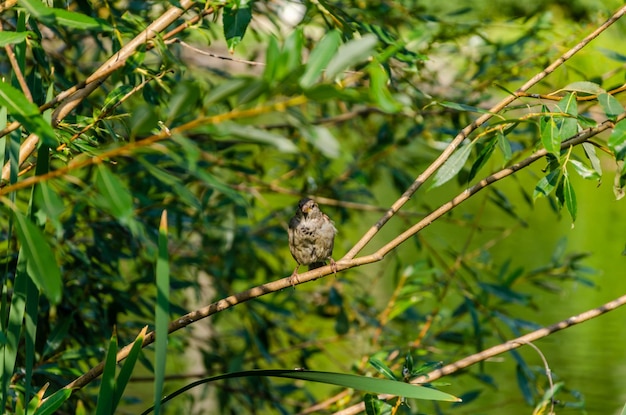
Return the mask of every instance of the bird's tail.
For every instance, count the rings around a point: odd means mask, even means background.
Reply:
[[[327,264],[323,261],[319,262],[316,262],[309,265],[309,271],[314,269],[319,268],[326,265]]]

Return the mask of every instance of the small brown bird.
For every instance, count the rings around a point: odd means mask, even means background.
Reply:
[[[297,281],[298,270],[300,265],[309,265],[309,270],[324,266],[327,260],[329,260],[334,273],[336,273],[336,266],[335,262],[332,258],[332,253],[334,245],[334,238],[337,231],[332,222],[327,215],[322,212],[317,204],[313,199],[305,198],[299,201],[298,208],[294,217],[290,220],[288,229],[289,245],[292,256],[298,264],[290,277],[292,281]]]

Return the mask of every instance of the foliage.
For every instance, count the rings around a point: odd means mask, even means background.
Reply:
[[[564,207],[573,223],[578,218],[577,177],[597,182],[609,174],[602,166],[613,160],[615,198],[622,198],[626,184],[626,127],[615,74],[543,69],[610,16],[611,10],[591,14],[584,29],[555,18],[552,12],[570,10],[551,1],[552,11],[530,10],[523,18],[486,22],[476,18],[481,6],[447,10],[405,2],[257,2],[238,0],[219,2],[54,2],[50,7],[37,0],[1,4],[0,67],[7,75],[0,83],[0,150],[4,166],[0,190],[2,246],[2,406],[7,413],[85,413],[111,413],[137,393],[125,388],[132,376],[147,372],[154,376],[154,395],[136,397],[143,410],[180,386],[167,380],[173,365],[189,375],[224,379],[209,394],[213,407],[224,413],[297,413],[339,391],[272,379],[228,376],[253,369],[295,368],[332,372],[323,382],[343,386],[344,373],[383,376],[401,383],[431,375],[423,382],[449,392],[432,374],[440,366],[540,327],[525,314],[548,305],[537,303],[537,292],[558,292],[572,282],[593,285],[586,253],[567,252],[565,240],[543,249],[555,251],[547,263],[528,267],[491,254],[492,247],[524,226],[529,207],[547,199],[558,217]],[[296,286],[265,284],[292,273],[285,229],[299,196],[314,195],[339,228],[336,260],[366,232],[397,198],[404,206],[377,236],[373,256],[345,257],[351,268],[317,283]],[[498,386],[484,364],[465,372],[480,385],[457,393],[463,404],[384,402],[376,396],[354,393],[323,408],[329,412],[363,402],[368,413],[452,413],[472,401],[480,406],[482,390]],[[557,399],[576,407],[584,400],[564,382],[549,384],[545,370],[532,367],[517,351],[511,351],[520,396],[540,414]],[[195,406],[200,396],[189,393],[179,407],[162,406],[161,412]],[[532,94],[518,87],[537,73],[544,75]],[[130,354],[115,377],[118,340]],[[431,174],[430,190],[417,201],[406,202]],[[155,353],[140,353],[138,345],[156,341],[146,324],[157,331]],[[93,381],[85,374],[101,360],[102,381]],[[623,64],[623,56],[607,50],[607,61]],[[518,179],[518,187],[493,184],[513,176]],[[421,231],[433,221],[441,231],[434,235]],[[361,265],[382,261],[382,267]]]

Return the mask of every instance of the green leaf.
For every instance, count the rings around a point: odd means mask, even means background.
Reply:
[[[535,200],[541,196],[547,197],[554,189],[557,185],[560,178],[561,169],[554,169],[545,176],[539,180],[535,187],[533,195],[533,200]]]
[[[608,140],[608,146],[615,156],[616,160],[624,160],[626,157],[626,122],[619,122],[614,128]]]
[[[25,40],[28,36],[32,34],[32,32],[20,32],[0,31],[0,47],[3,47],[7,45],[20,43]]]
[[[130,85],[126,84],[122,84],[117,87],[108,93],[104,101],[103,107],[101,108],[101,112],[105,112],[119,103],[122,98],[130,92],[134,88]]]
[[[274,36],[270,36],[266,50],[265,67],[263,75],[263,79],[269,84],[278,80],[276,74],[278,71],[278,66],[282,64],[280,61],[280,51],[277,40]]]
[[[498,137],[494,136],[486,142],[482,148],[480,153],[475,161],[472,166],[467,180],[472,181],[478,172],[490,158],[493,153],[498,142]]]
[[[304,138],[328,158],[335,158],[339,156],[340,152],[340,148],[339,143],[327,127],[319,125],[303,125],[300,131]]]
[[[43,18],[52,14],[51,8],[45,6],[41,0],[18,0],[18,3],[23,7],[34,17],[39,19]]]
[[[578,131],[578,123],[577,119],[578,113],[576,97],[575,93],[567,93],[556,106],[562,112],[571,116],[572,117],[564,117],[559,119],[559,130],[558,135],[562,141],[574,136]]]
[[[26,257],[28,273],[41,292],[54,304],[58,304],[62,296],[62,282],[59,268],[55,260],[53,252],[48,244],[42,231],[18,211],[14,211],[16,222],[17,235],[22,246],[22,252]]]
[[[189,109],[196,107],[199,97],[199,87],[192,82],[180,82],[173,90],[169,100],[168,117],[167,123],[168,125],[182,115],[189,114]]]
[[[393,380],[398,380],[391,369],[383,362],[380,360],[376,358],[370,358],[369,361],[368,361],[370,365],[374,367],[377,371],[388,379]]]
[[[365,408],[366,415],[383,415],[392,414],[393,406],[385,401],[380,399],[374,394],[366,394],[363,401]]]
[[[575,191],[567,174],[563,174],[563,190],[564,190],[563,194],[565,202],[566,207],[569,212],[573,222],[575,222],[577,215],[577,203],[575,193]]]
[[[471,141],[470,143],[456,150],[444,163],[437,172],[430,187],[430,189],[440,186],[450,180],[458,174],[464,166],[469,156],[474,145]]]
[[[38,135],[45,145],[53,147],[59,145],[53,128],[43,117],[40,113],[38,107],[27,99],[22,92],[13,87],[7,83],[0,81],[0,106],[6,106],[10,114],[26,128],[30,132]]]
[[[312,51],[309,57],[304,73],[300,79],[299,83],[302,88],[305,89],[309,88],[317,83],[320,78],[322,73],[336,52],[341,42],[341,36],[340,32],[336,30],[332,30],[324,36]]]
[[[583,163],[579,161],[570,159],[568,164],[571,165],[580,176],[585,179],[590,180],[600,179],[600,176],[597,171],[587,166]]]
[[[595,83],[590,82],[586,81],[580,81],[569,84],[562,89],[562,91],[580,92],[591,95],[598,95],[606,92],[601,86]]]
[[[253,80],[252,78],[237,78],[220,83],[217,87],[216,85],[204,98],[204,105],[208,106],[213,103],[216,103],[228,98],[235,96],[242,90],[248,86]]]
[[[601,163],[596,153],[596,149],[594,145],[588,142],[584,142],[582,145],[586,155],[590,162],[592,167],[597,174],[599,179],[602,175],[602,170]]]
[[[46,398],[44,402],[38,407],[34,414],[35,415],[51,415],[57,413],[56,411],[62,406],[62,404],[68,400],[72,393],[72,389],[60,389],[50,396]]]
[[[463,112],[475,112],[485,114],[490,114],[490,112],[486,110],[476,107],[465,104],[446,101],[441,102],[437,102],[440,106],[452,109]]]
[[[540,126],[541,140],[544,147],[547,151],[553,154],[558,156],[560,149],[561,138],[559,135],[559,130],[557,125],[553,116],[542,116],[540,122]],[[544,106],[544,112],[547,112],[547,110]]]
[[[122,181],[105,166],[100,163],[95,176],[95,186],[101,196],[96,203],[109,213],[119,220],[124,223],[133,216],[133,209],[132,196]]]
[[[96,29],[109,31],[114,29],[103,20],[95,18],[79,13],[57,8],[51,8],[52,15],[54,16],[55,23],[64,26],[75,29],[80,29],[84,30],[91,29]]]
[[[129,126],[131,130],[131,135],[134,137],[141,135],[150,134],[152,130],[158,126],[159,117],[156,113],[154,105],[148,104],[142,104],[134,109],[129,121]]]
[[[163,210],[161,217],[158,239],[158,254],[156,266],[156,279],[157,297],[155,313],[155,359],[154,388],[155,412],[159,414],[159,409],[162,395],[166,370],[168,333],[170,293],[170,276],[168,246],[168,234],[167,211]]]
[[[605,113],[608,118],[613,118],[618,115],[622,114],[624,112],[624,108],[621,104],[616,98],[609,94],[603,93],[598,96],[598,99]]]
[[[281,65],[279,71],[277,72],[280,79],[298,70],[302,64],[302,51],[304,44],[304,37],[301,28],[296,28],[285,41],[283,46],[281,55],[279,61]]]
[[[224,35],[230,52],[232,53],[237,45],[241,42],[252,17],[252,13],[249,5],[242,1],[238,7],[227,6],[223,8],[223,16],[222,20],[224,29]]]
[[[97,400],[96,415],[107,415],[115,413],[112,405],[115,392],[115,380],[117,349],[117,336],[114,332],[109,343],[103,369],[101,382]]]
[[[417,399],[459,402],[459,398],[435,389],[392,380],[366,377],[348,374],[300,370],[282,370],[254,370],[230,373],[200,380],[192,383],[168,395],[161,403],[164,403],[197,386],[224,379],[243,377],[259,377],[257,376],[288,378],[316,382],[350,388],[377,394],[387,394],[409,398]],[[153,406],[142,413],[144,415],[152,412]]]
[[[249,125],[243,125],[232,122],[225,122],[219,125],[219,130],[216,131],[220,136],[215,136],[216,140],[222,136],[232,138],[233,136],[247,142],[272,145],[282,152],[287,153],[296,153],[298,150],[297,146],[290,140],[281,135]]]
[[[340,46],[330,62],[329,63],[325,75],[326,79],[334,80],[337,75],[347,69],[352,68],[374,54],[378,39],[374,34],[365,34],[362,38],[353,39],[346,43]]]
[[[368,66],[370,77],[370,86],[369,90],[371,99],[384,111],[390,113],[394,113],[400,110],[402,106],[393,97],[388,88],[388,80],[389,82],[388,74],[380,63],[373,63]]]
[[[510,161],[512,157],[512,151],[511,146],[509,141],[506,137],[502,132],[503,131],[498,131],[496,135],[497,137],[498,143],[498,147],[500,150],[504,158],[504,164],[508,163],[508,161]]]
[[[141,354],[143,341],[147,331],[147,325],[141,331],[134,342],[132,347],[125,360],[117,378],[115,386],[115,391],[112,400],[112,405],[114,411],[116,409],[123,395],[125,389],[132,374],[133,369],[140,354]]]

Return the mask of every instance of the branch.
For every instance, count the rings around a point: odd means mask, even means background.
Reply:
[[[411,381],[412,384],[421,384],[431,382],[445,376],[466,368],[474,364],[503,353],[520,347],[559,331],[595,318],[626,304],[626,294],[601,306],[568,318],[552,325],[537,330],[517,338],[472,355],[422,376]],[[359,403],[343,410],[337,412],[333,415],[353,415],[362,412],[365,408],[363,403]],[[394,398],[396,396],[390,395],[380,395],[379,398],[384,399]]]
[[[125,65],[127,59],[131,57],[139,47],[145,44],[170,25],[195,3],[190,0],[181,0],[179,3],[182,8],[172,7],[152,23],[142,32],[112,56],[83,82],[59,94],[52,100],[41,107],[40,112],[49,109],[57,103],[63,101],[52,114],[52,123],[55,127],[88,96],[102,84],[109,75]],[[31,133],[20,149],[19,161],[20,165],[30,156],[36,147],[39,140],[38,136]],[[13,122],[0,132],[0,137],[20,127],[20,122]],[[5,163],[0,181],[9,181],[10,169],[10,163]]]
[[[428,178],[438,170],[452,154],[456,149],[473,131],[515,100],[531,87],[543,79],[578,52],[626,13],[626,6],[623,6],[605,22],[580,42],[539,73],[528,81],[517,90],[515,95],[508,96],[490,109],[488,114],[484,114],[462,130],[457,135],[440,155],[414,182],[404,193],[388,210],[378,222],[371,228],[364,235],[342,259],[349,260],[355,257],[371,240],[376,234],[414,194]]]

